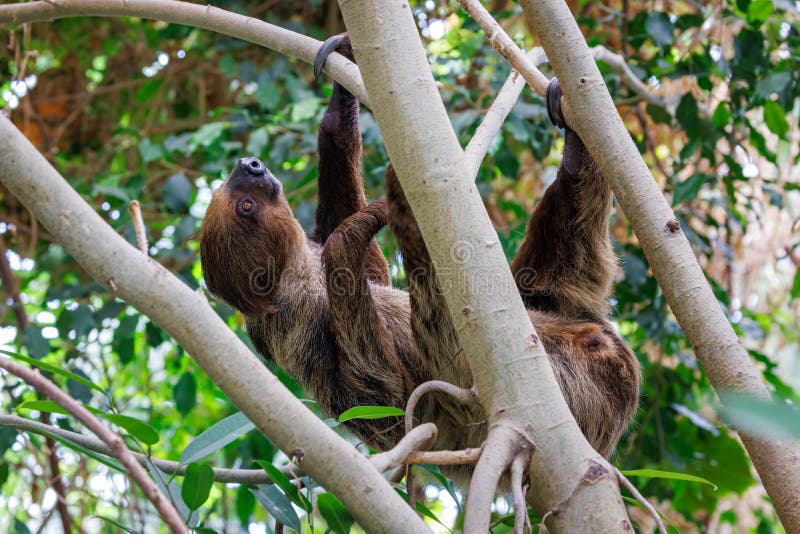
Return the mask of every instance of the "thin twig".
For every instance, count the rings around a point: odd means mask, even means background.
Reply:
[[[544,96],[546,92],[546,88],[549,81],[547,77],[539,71],[520,48],[514,42],[510,37],[478,0],[459,0],[460,4],[472,17],[479,26],[483,29],[490,44],[518,71],[537,94]]]
[[[678,102],[682,95],[678,95],[669,98],[652,92],[646,86],[634,73],[621,55],[614,53],[602,45],[597,45],[591,48],[592,55],[596,61],[602,61],[607,64],[619,74],[621,82],[639,96],[643,100],[651,104],[662,107],[670,107]]]
[[[7,251],[4,240],[2,235],[0,235],[0,281],[5,288],[9,298],[12,302],[17,320],[17,327],[19,338],[20,339],[28,324],[28,319],[21,296],[18,282],[11,269],[7,255]]]
[[[645,499],[634,485],[622,474],[620,470],[613,466],[611,466],[618,479],[619,483],[629,491],[637,501],[641,503],[650,513],[654,519],[658,528],[660,534],[667,534],[667,530],[657,511],[655,509],[650,502]]]
[[[446,393],[463,403],[468,404],[480,403],[477,394],[472,390],[459,387],[444,381],[432,380],[421,384],[414,389],[407,402],[404,419],[405,429],[406,434],[410,433],[413,427],[413,415],[419,399],[427,393],[436,391]],[[406,465],[406,486],[409,504],[415,509],[415,500],[412,470],[410,464]]]
[[[471,478],[463,527],[463,532],[488,532],[491,516],[491,505],[497,490],[498,483],[502,475],[508,468],[518,451],[517,443],[521,438],[519,432],[506,425],[499,425],[491,428],[484,444],[482,454],[476,465]]]
[[[56,506],[62,523],[62,527],[65,533],[73,533],[73,521],[67,507],[66,494],[66,487],[62,478],[58,456],[55,441],[51,436],[45,436],[46,453],[50,474],[47,478],[48,484],[54,491],[56,495]],[[43,412],[39,415],[43,424],[47,425],[50,417],[48,413]]]
[[[516,103],[525,85],[525,79],[515,69],[509,76],[499,91],[494,101],[485,114],[481,123],[465,149],[465,157],[473,175],[476,176],[481,163],[487,152],[490,145],[497,135],[506,118]],[[542,49],[538,47],[528,51],[527,56],[533,65],[538,65],[546,59]]]
[[[476,404],[480,402],[478,396],[473,390],[456,386],[447,382],[436,380],[431,380],[423,383],[416,387],[409,397],[406,406],[404,420],[405,428],[405,432],[408,433],[413,429],[413,414],[419,399],[426,394],[432,392],[440,392],[445,393],[465,404]]]
[[[434,423],[424,423],[405,435],[391,450],[376,454],[371,456],[370,460],[378,471],[382,473],[387,471],[406,462],[407,457],[415,451],[421,449],[425,449],[431,446],[435,440],[437,435],[437,429]]]
[[[510,468],[511,484],[515,515],[514,528],[514,534],[525,534],[526,530],[530,532],[531,528],[530,519],[527,512],[526,495],[527,478],[525,475],[527,474],[531,457],[531,451],[526,449],[515,456]]]
[[[117,458],[115,451],[109,447],[102,441],[92,437],[81,434],[13,415],[0,415],[0,427],[13,428],[46,436],[52,435],[73,443],[90,450],[110,457]],[[226,483],[234,483],[250,485],[261,484],[272,484],[271,480],[263,469],[230,469],[213,467],[215,482]],[[131,451],[131,453],[141,465],[145,465],[149,461],[161,471],[169,475],[184,476],[186,466],[177,462],[154,457]],[[288,465],[279,468],[285,475],[292,477],[301,473],[295,465]]]
[[[72,414],[112,449],[123,465],[130,478],[134,480],[153,504],[165,522],[173,532],[184,533],[188,534],[188,530],[180,516],[169,500],[165,497],[128,448],[122,438],[103,425],[99,420],[74,399],[45,377],[36,369],[29,369],[17,363],[6,357],[0,357],[0,368],[16,376],[53,400]]]
[[[405,461],[407,464],[424,465],[464,465],[476,463],[481,455],[482,448],[469,448],[462,450],[419,451],[412,451],[407,457]]]
[[[136,200],[131,200],[129,207],[129,211],[132,217],[138,248],[145,255],[149,255],[148,252],[149,248],[146,235],[146,230],[142,216],[141,208],[139,202]]]

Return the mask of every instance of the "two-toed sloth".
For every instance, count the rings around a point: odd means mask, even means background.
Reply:
[[[257,158],[242,158],[225,184],[215,191],[201,230],[201,259],[208,290],[244,313],[248,333],[258,351],[294,376],[313,394],[323,412],[333,417],[359,404],[402,407],[417,384],[435,379],[470,388],[473,379],[437,282],[435,270],[415,220],[391,165],[386,172],[387,199],[366,205],[360,173],[361,146],[358,99],[337,83],[319,129],[319,201],[314,232],[307,236],[294,217],[278,181]],[[616,261],[609,239],[608,224],[612,206],[612,192],[576,133],[566,128],[563,160],[556,181],[549,187],[531,217],[526,237],[511,268],[532,322],[546,350],[563,393],[584,434],[599,453],[608,457],[638,408],[639,370],[638,360],[608,322],[609,298]],[[480,407],[462,405],[436,393],[423,399],[415,415],[438,426],[437,449],[457,449],[479,446],[488,429]],[[350,421],[346,425],[369,445],[383,450],[394,445],[404,432],[398,418]],[[373,236],[388,222],[398,242],[409,285],[408,293],[391,287],[387,263]],[[329,38],[317,59],[322,63],[333,49],[353,60],[348,37]]]

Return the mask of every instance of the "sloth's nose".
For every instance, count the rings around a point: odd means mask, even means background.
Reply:
[[[245,171],[249,174],[253,176],[262,176],[267,173],[266,166],[258,158],[252,157],[246,157],[240,159],[237,166],[241,169]]]

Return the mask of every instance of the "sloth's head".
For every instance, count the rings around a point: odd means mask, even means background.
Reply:
[[[262,313],[271,311],[274,294],[286,269],[293,266],[292,260],[299,258],[305,236],[282,192],[281,184],[258,158],[248,157],[239,160],[226,182],[214,194],[203,222],[200,237],[200,251],[205,281],[210,291],[244,313]]]

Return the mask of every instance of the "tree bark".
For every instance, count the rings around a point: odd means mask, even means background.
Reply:
[[[405,533],[429,531],[421,519],[407,506],[369,461],[306,408],[246,347],[211,308],[203,295],[193,291],[158,263],[140,252],[121,237],[82,199],[7,118],[0,116],[0,180],[39,220],[68,252],[99,282],[152,319],[174,337],[239,409],[269,438],[288,455],[302,458],[299,466],[342,500],[358,522],[368,531]]]
[[[475,385],[489,419],[489,427],[508,426],[536,447],[531,466],[533,504],[540,514],[549,514],[548,525],[552,532],[631,532],[614,473],[602,474],[603,459],[589,446],[572,417],[544,352],[518,293],[496,233],[487,214],[436,87],[409,5],[401,0],[340,0],[340,6],[382,136],[436,267],[437,276],[474,375]]]
[[[539,39],[559,79],[567,104],[567,122],[573,125],[613,189],[622,208],[629,219],[671,309],[687,336],[712,385],[717,390],[733,390],[767,398],[768,393],[760,374],[736,336],[712,291],[675,216],[643,160],[616,110],[607,88],[576,22],[566,5],[559,0],[521,0],[528,22]],[[800,533],[800,451],[795,443],[785,441],[760,439],[739,433],[786,530],[792,533]]]

